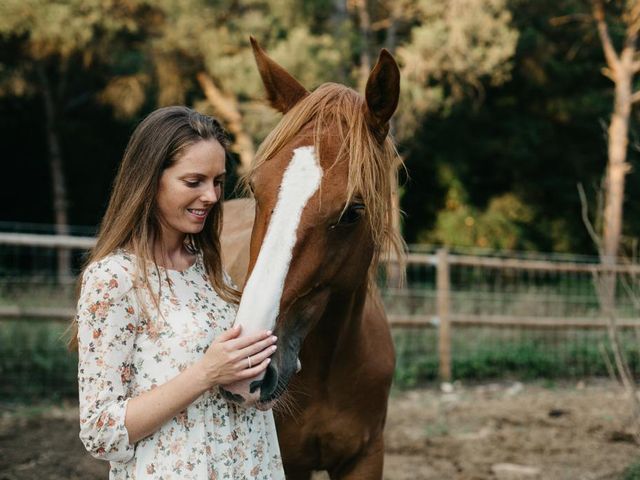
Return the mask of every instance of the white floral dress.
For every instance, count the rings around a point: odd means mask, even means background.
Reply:
[[[136,257],[121,250],[88,266],[83,276],[81,293],[77,309],[79,356],[80,437],[88,451],[97,458],[111,461],[110,479],[209,479],[284,479],[280,455],[272,412],[238,406],[223,399],[217,388],[211,389],[151,435],[131,446],[125,426],[125,413],[129,399],[170,380],[202,356],[213,340],[232,325],[236,309],[221,299],[209,284],[200,254],[193,266],[183,271],[149,268],[149,280],[155,288],[160,281],[160,315],[148,292],[135,281]]]

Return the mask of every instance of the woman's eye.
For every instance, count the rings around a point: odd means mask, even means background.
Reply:
[[[349,205],[340,217],[337,223],[333,225],[333,227],[340,226],[352,225],[356,223],[361,219],[364,214],[365,208],[364,204],[358,203],[353,204]]]
[[[190,188],[196,188],[201,183],[198,181],[185,181],[185,184]]]

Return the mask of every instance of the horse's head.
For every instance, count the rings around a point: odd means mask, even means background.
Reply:
[[[384,49],[369,77],[364,98],[348,87],[336,84],[324,84],[311,93],[265,53],[252,38],[255,57],[271,105],[285,116],[260,147],[255,163],[247,179],[256,201],[255,220],[251,238],[248,274],[237,318],[245,334],[260,329],[272,329],[279,338],[278,347],[264,377],[225,387],[222,391],[228,399],[268,405],[281,394],[299,366],[298,355],[307,333],[317,325],[330,299],[350,303],[356,291],[365,292],[371,267],[388,247],[400,245],[393,224],[392,206],[399,158],[388,134],[389,121],[397,106],[399,93],[399,70],[392,56]]]

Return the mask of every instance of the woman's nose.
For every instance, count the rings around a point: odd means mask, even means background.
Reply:
[[[211,185],[206,188],[206,190],[202,192],[201,201],[209,203],[213,203],[217,202],[218,198],[218,197],[215,186]]]

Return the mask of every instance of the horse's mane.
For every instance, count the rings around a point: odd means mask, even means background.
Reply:
[[[287,113],[259,147],[253,165],[243,180],[246,191],[253,172],[261,165],[275,155],[298,135],[304,127],[313,123],[314,127],[313,141],[318,155],[322,156],[322,138],[328,134],[338,138],[341,146],[335,162],[349,161],[348,195],[347,206],[355,198],[361,199],[366,207],[366,212],[375,248],[371,272],[375,272],[381,256],[391,254],[402,260],[404,252],[404,244],[397,228],[394,224],[394,196],[397,196],[398,169],[403,163],[389,135],[381,144],[367,124],[363,97],[350,88],[340,84],[325,83],[301,100]]]

